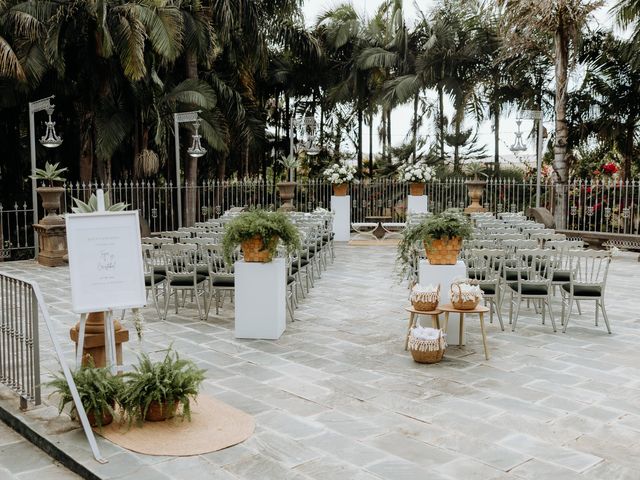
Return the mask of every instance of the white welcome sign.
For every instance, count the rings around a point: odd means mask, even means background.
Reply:
[[[66,216],[66,226],[72,297],[72,310],[76,313],[84,313],[117,309],[139,308],[146,304],[145,284],[140,245],[141,241],[139,228],[138,211],[125,211],[121,212],[102,212],[82,214],[70,214]]]

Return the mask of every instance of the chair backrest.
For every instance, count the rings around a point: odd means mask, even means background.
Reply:
[[[166,264],[167,274],[171,276],[177,274],[196,274],[196,266],[198,262],[198,245],[194,244],[168,244],[166,245],[162,245],[161,250],[163,253]]]
[[[141,249],[143,260],[144,275],[149,275],[153,277],[153,275],[158,272],[156,271],[157,267],[165,267],[164,256],[161,251],[155,248],[154,245],[148,244],[142,244]],[[151,284],[155,283],[153,278],[151,278]]]
[[[550,284],[553,277],[553,267],[551,261],[551,251],[538,248],[522,249],[517,251],[516,262],[516,268],[519,273],[519,282],[525,284]]]
[[[467,252],[465,260],[467,267],[467,276],[470,280],[478,282],[479,281],[486,283],[499,281],[500,273],[505,256],[505,251],[498,249],[472,249]]]
[[[578,250],[582,250],[584,247],[584,240],[550,240],[545,243],[545,248],[550,249],[559,249]]]
[[[514,233],[510,233],[490,234],[485,237],[499,242],[507,240],[526,240],[526,237],[514,230]]]
[[[537,241],[528,239],[524,239],[509,239],[501,240],[498,246],[503,249],[509,254],[513,256],[517,252],[522,249],[536,249],[538,245]]]
[[[601,250],[584,250],[580,251],[577,250],[568,252],[571,258],[571,264],[574,274],[572,283],[581,285],[594,286],[600,286],[604,288],[607,279],[608,271],[612,256],[611,251]]]
[[[537,233],[541,230],[537,230],[530,234],[530,240],[536,240],[541,248],[544,248],[548,241],[554,241],[565,240],[566,238],[565,234],[553,233],[545,233],[547,232]]]
[[[144,237],[141,239],[141,243],[144,244],[152,245],[158,248],[162,245],[165,244],[171,244],[175,242],[172,238],[152,237]]]
[[[228,275],[233,275],[234,269],[234,264],[240,257],[240,253],[238,249],[234,250],[231,264],[227,263],[224,258],[224,254],[222,245],[216,244],[206,244],[204,247],[208,261],[210,275],[219,275],[223,274]]]

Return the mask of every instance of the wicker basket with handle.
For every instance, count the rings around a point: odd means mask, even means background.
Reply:
[[[453,283],[451,286],[450,295],[451,303],[453,307],[459,310],[474,310],[482,298],[482,292],[478,286],[461,283]]]

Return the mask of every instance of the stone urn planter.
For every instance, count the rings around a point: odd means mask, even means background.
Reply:
[[[424,195],[424,193],[425,183],[421,182],[411,182],[409,185],[410,191],[410,195],[413,196],[420,196]]]
[[[46,213],[44,218],[40,219],[39,224],[53,226],[64,225],[64,219],[57,213],[61,208],[61,197],[65,190],[63,187],[38,187],[36,190],[40,196],[42,201],[42,205]]]
[[[294,197],[294,192],[296,184],[295,182],[284,181],[277,183],[279,193],[282,203],[280,210],[285,211],[294,211],[293,199]]]
[[[486,210],[480,203],[486,184],[486,180],[474,179],[472,180],[468,180],[466,183],[468,191],[468,195],[471,200],[471,204],[463,211],[466,213],[470,213],[485,212]]]
[[[347,195],[348,187],[348,183],[341,183],[337,184],[333,184],[332,186],[333,188],[333,192],[334,196],[345,196]]]

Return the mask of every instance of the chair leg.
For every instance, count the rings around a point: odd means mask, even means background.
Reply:
[[[164,300],[165,305],[163,318],[166,322],[167,317],[170,300],[171,293],[171,289],[170,286],[166,292],[165,290],[165,302]]]
[[[191,293],[192,297],[195,296],[195,301],[197,306],[198,314],[200,320],[204,320],[203,316],[202,315],[202,309],[200,304],[199,295],[197,289],[197,284],[194,289],[193,289]]]
[[[609,322],[608,317],[604,304],[604,299],[601,299],[599,303],[600,303],[600,307],[602,311],[603,316],[608,333],[610,334],[612,333]]]
[[[563,334],[564,333],[566,333],[567,328],[569,321],[572,309],[573,301],[573,296],[569,295],[568,302],[568,308],[566,318],[564,318]]]
[[[512,328],[512,332],[515,331],[517,321],[519,314],[520,307],[522,302],[522,299],[520,294],[518,294],[517,297],[516,309],[515,316],[513,320]]]
[[[208,298],[205,303],[206,309],[205,318],[208,318],[215,290],[211,285],[209,292]]]
[[[499,323],[500,321],[500,327],[504,333],[504,324],[502,321],[502,313],[500,313],[500,310],[496,304],[496,315],[498,318]],[[493,301],[494,305],[495,303],[495,298]]]
[[[596,299],[595,304],[596,302],[595,311],[595,326],[597,327],[599,323],[599,304],[599,300]]]
[[[576,304],[579,316],[580,315],[582,315],[580,302],[577,300],[576,299]]]
[[[512,291],[510,291],[510,299],[509,318],[509,324],[511,325],[513,321],[513,308],[514,296],[514,292]]]
[[[552,324],[553,330],[555,332],[557,332],[556,325],[551,305],[551,299],[549,295],[546,300],[547,306],[549,312],[549,316]]]

